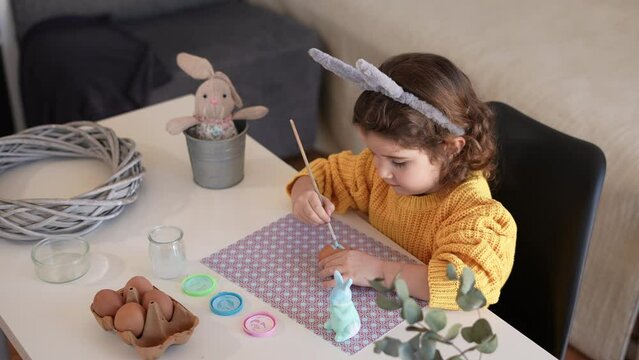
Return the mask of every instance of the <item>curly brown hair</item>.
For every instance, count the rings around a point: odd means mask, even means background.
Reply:
[[[364,132],[372,131],[395,142],[402,147],[421,149],[427,152],[431,157],[440,160],[442,164],[440,184],[443,188],[451,188],[465,181],[472,171],[481,171],[488,180],[493,179],[496,166],[496,144],[493,113],[487,105],[478,99],[468,77],[448,59],[438,55],[422,53],[408,53],[395,56],[385,61],[379,68],[403,88],[441,111],[454,123],[466,130],[464,135],[465,145],[458,154],[451,154],[448,145],[456,137],[447,130],[439,126],[423,114],[380,93],[372,91],[364,91],[357,100],[354,108],[353,123],[359,126]]]

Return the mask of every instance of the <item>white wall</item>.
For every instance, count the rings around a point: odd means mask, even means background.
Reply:
[[[12,14],[9,0],[0,0],[0,43],[2,46],[2,60],[6,76],[9,96],[11,105],[15,131],[19,131],[25,128],[24,118],[18,80],[18,47],[16,39]]]

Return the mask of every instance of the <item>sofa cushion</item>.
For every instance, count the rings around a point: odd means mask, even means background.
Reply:
[[[108,0],[104,1],[92,0],[57,0],[53,1],[47,0],[10,0],[17,34],[20,39],[31,26],[45,19],[62,15],[96,15],[109,14],[118,19],[139,18],[168,13],[183,9],[205,4],[228,2],[237,0]]]
[[[176,54],[183,51],[206,58],[211,62],[214,68],[227,74],[233,82],[245,106],[262,105],[269,107],[270,111],[266,117],[249,123],[249,134],[277,155],[286,157],[299,154],[288,120],[294,118],[304,142],[310,147],[314,142],[318,111],[318,96],[320,76],[320,67],[316,66],[307,54],[308,48],[321,46],[316,33],[300,25],[291,19],[242,2],[230,2],[189,9],[144,20],[121,22],[122,26],[151,47],[171,74],[172,81],[154,90],[150,96],[150,103],[156,103],[194,92],[202,81],[191,78],[176,66]]]

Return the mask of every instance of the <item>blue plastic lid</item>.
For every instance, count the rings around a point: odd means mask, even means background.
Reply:
[[[210,307],[212,312],[218,315],[224,316],[228,316],[233,315],[237,313],[242,310],[243,306],[243,302],[242,297],[238,294],[231,292],[220,292],[211,298],[210,303]]]
[[[216,280],[211,276],[207,274],[194,274],[189,276],[188,276],[182,281],[181,285],[183,292],[190,296],[202,296],[210,294],[214,290],[216,286]]]

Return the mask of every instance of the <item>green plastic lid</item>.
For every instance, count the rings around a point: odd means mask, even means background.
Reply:
[[[194,274],[190,275],[183,279],[181,285],[183,292],[190,296],[198,297],[208,295],[215,289],[216,285],[216,280],[211,276],[207,274]]]

